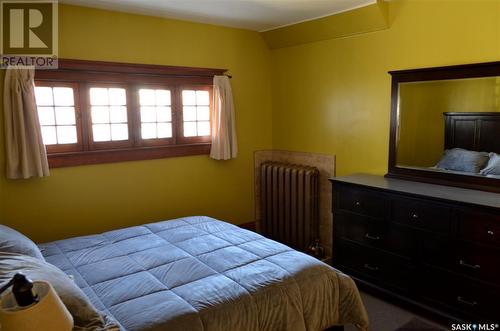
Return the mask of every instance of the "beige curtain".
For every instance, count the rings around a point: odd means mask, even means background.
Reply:
[[[226,160],[236,158],[238,150],[237,145],[235,118],[232,90],[228,76],[214,76],[212,121],[212,131],[211,129],[212,143],[210,157],[217,160]]]
[[[34,90],[34,69],[20,69],[13,67],[9,67],[6,71],[4,89],[4,114],[6,161],[7,178],[14,179],[49,176],[49,170],[45,146],[42,141],[41,131],[36,106]]]

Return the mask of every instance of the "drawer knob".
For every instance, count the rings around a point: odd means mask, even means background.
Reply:
[[[361,202],[359,201],[357,201],[353,204],[357,207],[361,207]]]
[[[411,217],[412,217],[413,220],[415,220],[419,219],[419,217],[417,213],[412,213]]]
[[[377,271],[380,269],[376,266],[373,266],[369,264],[364,264],[364,268],[365,268],[372,271]]]
[[[480,265],[474,265],[466,263],[464,260],[459,260],[459,263],[461,266],[473,269],[480,269]]]
[[[490,230],[488,230],[487,233],[489,236],[494,236],[494,231]]]
[[[371,234],[367,233],[365,234],[365,238],[372,240],[380,240],[380,236],[372,236]]]
[[[464,304],[468,305],[469,306],[475,306],[479,304],[475,301],[469,301],[464,299],[463,297],[459,296],[458,295],[457,300],[458,302]]]

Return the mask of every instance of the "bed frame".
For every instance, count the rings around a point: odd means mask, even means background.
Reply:
[[[500,112],[445,112],[445,149],[460,148],[474,151],[491,152],[500,153]]]

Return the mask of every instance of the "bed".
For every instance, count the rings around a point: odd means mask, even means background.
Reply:
[[[361,330],[368,330],[368,319],[358,291],[352,279],[318,260],[255,233],[224,222],[207,217],[189,217],[121,229],[96,235],[72,238],[39,245],[46,261],[58,267],[73,278],[97,309],[116,319],[124,331],[167,330],[171,331],[234,330],[323,330],[336,325],[353,324]]]
[[[500,140],[498,137],[500,130],[500,112],[443,112],[445,123],[445,131],[444,152],[442,157],[436,165],[432,167],[419,167],[403,166],[401,168],[430,171],[436,173],[459,175],[465,175],[478,178],[483,178],[500,179]]]

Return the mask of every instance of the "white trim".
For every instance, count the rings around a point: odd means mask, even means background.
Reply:
[[[278,29],[302,23],[319,19],[338,14],[346,12],[364,7],[377,3],[377,0],[367,0],[367,1],[359,5],[346,9],[336,11],[323,15],[298,21],[297,22],[289,23],[279,26],[262,30],[256,31],[260,33],[261,33]]]

